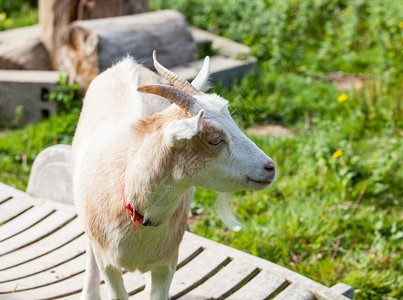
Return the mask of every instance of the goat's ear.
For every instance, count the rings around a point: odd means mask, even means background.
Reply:
[[[198,134],[201,129],[202,119],[204,115],[204,110],[202,109],[196,116],[189,118],[178,120],[172,122],[165,128],[164,133],[164,138],[168,146],[174,148],[179,148],[184,146],[188,140],[189,140],[193,137]]]

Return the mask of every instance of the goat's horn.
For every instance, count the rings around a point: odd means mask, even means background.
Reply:
[[[153,54],[153,60],[155,69],[157,70],[159,74],[169,81],[172,85],[182,90],[191,95],[195,95],[199,93],[199,91],[194,87],[186,80],[182,78],[173,72],[169,70],[163,66],[157,61],[156,52],[154,49]]]
[[[196,104],[196,99],[185,91],[174,86],[160,85],[146,85],[138,87],[137,91],[143,93],[154,94],[165,98],[169,100],[174,103],[187,112],[193,112]]]

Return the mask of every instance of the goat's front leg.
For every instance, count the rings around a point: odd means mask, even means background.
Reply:
[[[82,300],[100,300],[100,288],[99,290],[100,283],[98,267],[95,258],[92,247],[90,241],[88,241],[87,248],[87,263],[85,272],[85,276],[84,285],[81,297]]]
[[[128,295],[124,287],[121,269],[107,264],[108,265],[99,266],[102,276],[105,281],[110,299],[117,300],[124,300],[128,299]]]
[[[170,285],[174,274],[176,269],[177,262],[176,260],[169,265],[156,267],[151,270],[151,300],[164,300],[168,299]]]

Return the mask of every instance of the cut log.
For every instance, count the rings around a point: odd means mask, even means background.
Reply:
[[[5,43],[0,45],[0,69],[28,70],[51,70],[50,60],[47,52],[41,41],[38,39],[30,39],[26,41],[22,40]]]
[[[64,59],[64,65],[60,68],[68,74],[70,80],[76,80],[82,87],[87,87],[89,83],[97,74],[128,55],[132,57],[147,67],[152,68],[152,51],[157,50],[159,61],[166,66],[170,67],[189,62],[197,58],[197,47],[194,41],[189,27],[184,17],[176,11],[168,10],[156,12],[119,17],[84,21],[77,21],[71,24],[64,37],[61,55]]]
[[[34,70],[50,70],[51,68],[48,54],[42,43],[39,41],[40,33],[39,26],[36,25],[22,28],[9,30],[0,32],[0,69]]]
[[[28,26],[20,28],[1,31],[0,32],[0,44],[3,44],[13,42],[17,40],[21,40],[36,39],[40,38],[40,29],[39,25],[31,25],[33,26]]]
[[[39,0],[38,4],[39,10],[39,22],[42,34],[41,38],[46,48],[50,54],[52,66],[57,70],[64,59],[58,52],[61,45],[63,32],[72,21],[99,18],[126,15],[144,12],[148,11],[148,0]]]

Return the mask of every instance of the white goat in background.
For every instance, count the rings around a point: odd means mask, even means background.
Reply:
[[[151,271],[151,299],[167,299],[172,278],[176,268],[179,246],[186,227],[189,208],[195,186],[228,193],[244,189],[260,190],[268,187],[275,177],[274,162],[265,154],[243,133],[232,119],[228,110],[228,102],[215,94],[205,94],[209,72],[209,59],[206,58],[202,69],[192,84],[181,78],[158,63],[154,51],[154,63],[156,70],[174,86],[163,85],[160,77],[128,57],[96,77],[88,89],[73,142],[74,196],[79,215],[83,221],[89,240],[87,252],[87,265],[82,299],[99,299],[99,269],[106,284],[111,299],[128,299],[121,275],[121,268],[131,271],[138,270],[142,272]],[[217,206],[227,226],[237,229],[238,225],[230,212],[227,197]]]

